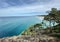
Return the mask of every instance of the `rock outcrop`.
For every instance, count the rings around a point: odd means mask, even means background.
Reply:
[[[16,36],[3,38],[0,38],[0,42],[60,42],[60,40],[54,37],[52,37],[45,35],[39,36],[35,36],[31,35],[33,36],[29,35],[22,35],[20,36]]]

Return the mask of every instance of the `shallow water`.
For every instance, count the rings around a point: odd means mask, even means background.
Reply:
[[[28,27],[37,23],[40,23],[41,21],[41,20],[34,16],[32,17],[33,16],[28,17],[24,17],[20,16],[22,17],[0,17],[0,38],[3,37],[12,36],[21,34],[24,30],[28,28]]]

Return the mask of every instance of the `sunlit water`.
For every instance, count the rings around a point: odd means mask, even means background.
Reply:
[[[36,24],[36,23],[40,23],[41,21],[41,20],[34,16],[32,17],[33,16],[29,17],[24,17],[20,16],[22,17],[0,17],[0,38],[3,37],[11,36],[18,35],[19,35],[30,26]]]

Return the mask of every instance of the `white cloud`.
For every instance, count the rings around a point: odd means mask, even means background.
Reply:
[[[52,1],[47,4],[36,4],[23,6],[17,7],[11,7],[3,9],[0,9],[0,16],[24,16],[29,15],[27,16],[36,15],[40,15],[38,14],[42,15],[40,14],[46,14],[46,10],[47,11],[54,7],[59,9],[60,8],[59,1],[60,0],[54,0]]]

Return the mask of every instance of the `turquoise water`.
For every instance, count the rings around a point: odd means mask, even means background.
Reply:
[[[37,23],[40,23],[41,21],[41,20],[34,16],[32,17],[33,16],[28,17],[24,17],[20,16],[22,17],[0,17],[0,38],[3,37],[12,36],[21,34],[24,30],[28,28],[28,27]]]

